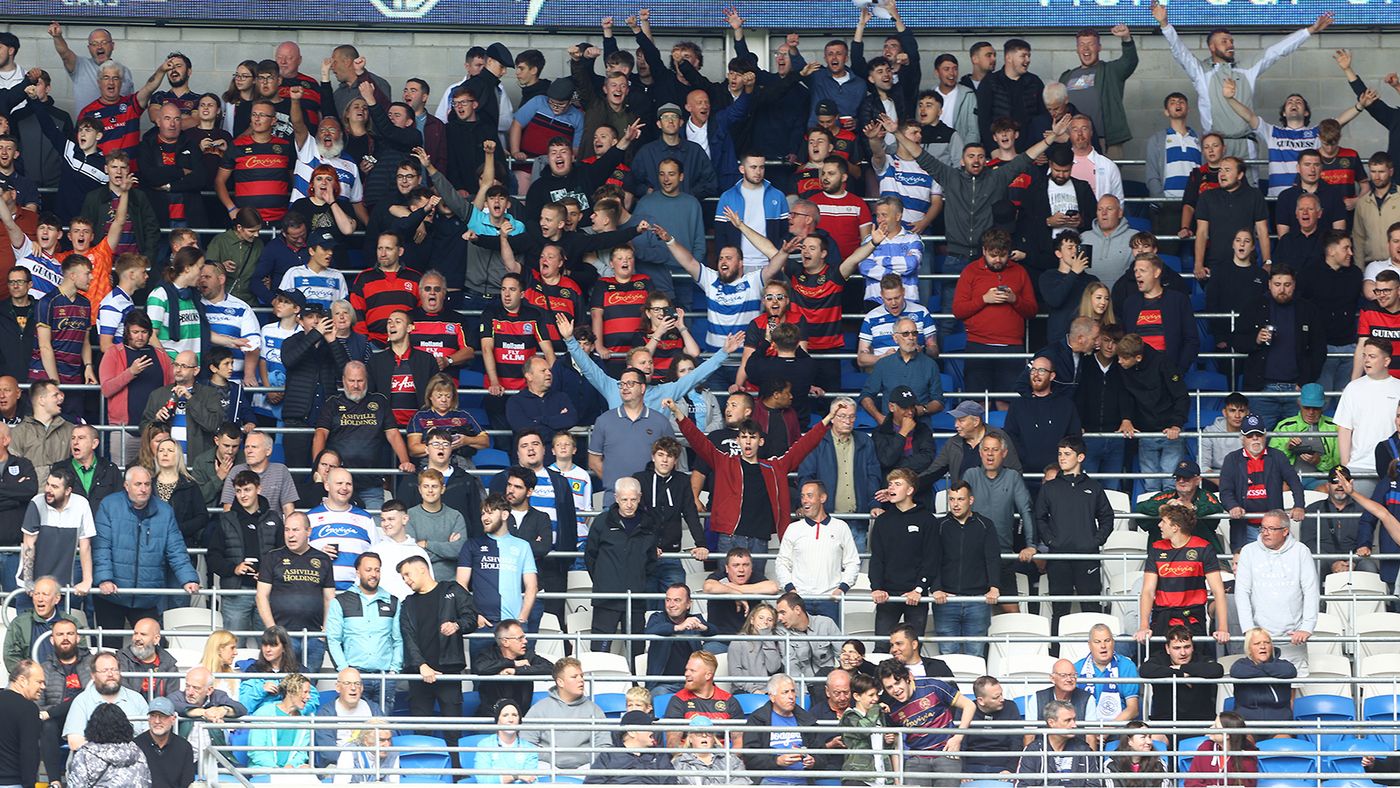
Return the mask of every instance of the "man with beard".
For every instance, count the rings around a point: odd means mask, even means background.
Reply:
[[[577,548],[577,521],[571,492],[566,477],[538,466],[515,465],[508,469],[491,482],[491,493],[503,496],[510,508],[508,527],[509,533],[529,543],[534,559],[541,591],[557,592],[565,590],[568,567],[572,564],[572,559],[547,558],[551,550],[573,550]],[[531,631],[537,631],[544,612],[554,613],[562,623],[565,619],[563,599],[543,600],[533,606],[527,628]],[[537,450],[530,443],[539,441],[538,432],[526,432],[521,440],[526,447],[518,450],[517,457],[523,464],[538,456],[542,460],[542,442]],[[556,521],[559,525],[558,534],[553,533]],[[541,472],[549,476],[541,481]]]
[[[179,685],[178,679],[158,678],[153,674],[180,672],[175,658],[161,644],[161,628],[159,622],[153,618],[143,618],[134,624],[131,643],[116,653],[123,676],[122,681],[124,686],[140,693],[144,697],[162,697],[176,690]]]
[[[510,533],[508,527],[512,519],[510,504],[504,496],[492,494],[482,503],[480,519],[483,535],[468,540],[460,552],[455,577],[456,583],[471,591],[477,606],[479,626],[483,628],[509,622],[528,621],[536,602],[536,596],[539,588],[537,567],[531,547],[526,541]],[[524,637],[519,639],[521,653],[510,656],[505,653],[509,649],[498,642],[502,655],[514,660],[523,657]],[[491,650],[489,642],[478,642],[473,652],[484,653]]]
[[[326,622],[327,644],[336,665],[352,668],[362,673],[397,673],[402,665],[403,647],[400,637],[400,601],[380,584],[383,563],[377,553],[367,552],[359,555],[355,562],[356,583],[338,595],[327,607]],[[363,688],[364,695],[376,703],[381,700],[382,682],[371,682]],[[393,516],[387,508],[384,513],[386,523]],[[405,520],[400,502],[398,516]]]
[[[152,122],[158,122],[159,108],[166,104],[174,104],[179,110],[181,130],[192,128],[198,125],[198,120],[194,115],[201,94],[192,90],[188,85],[193,66],[187,55],[175,52],[168,56],[172,66],[166,76],[169,86],[169,90],[161,90],[152,94],[148,113]]]
[[[95,656],[92,662],[92,681],[72,702],[62,730],[71,751],[76,751],[87,742],[84,733],[89,718],[98,707],[105,703],[115,703],[128,719],[135,720],[132,725],[137,732],[144,732],[147,727],[145,722],[148,712],[147,702],[141,694],[123,685],[118,655],[104,652]]]
[[[1056,145],[1047,153],[1048,169],[1045,174],[1035,173],[1024,191],[1023,206],[1019,215],[1017,247],[1026,254],[1025,263],[1035,280],[1048,268],[1053,270],[1055,243],[1054,239],[1067,230],[1081,233],[1090,229],[1096,213],[1096,202],[1092,184],[1072,176],[1074,153],[1068,146]]]
[[[89,686],[92,676],[92,654],[83,644],[78,632],[79,624],[62,618],[51,628],[53,653],[40,661],[45,677],[45,688],[39,703],[43,730],[39,743],[42,758],[47,774],[64,774],[69,753],[62,745],[61,734],[74,699]]]
[[[353,361],[344,366],[342,377],[343,393],[331,396],[321,408],[312,445],[311,456],[316,457],[327,447],[334,449],[346,467],[365,468],[383,467],[383,450],[386,440],[402,473],[411,473],[416,467],[409,458],[403,437],[394,421],[387,398],[381,394],[368,392],[368,373],[363,362]],[[360,476],[355,479],[356,494],[369,508],[378,509],[383,501],[383,476]]]
[[[74,496],[75,474],[67,463],[53,465],[49,470],[42,491],[30,500],[21,528],[23,535],[20,576],[27,579],[50,577],[59,584],[68,585],[73,582],[73,556],[77,552],[83,571],[82,581],[74,590],[84,595],[90,588],[92,577],[91,539],[96,535],[91,508],[87,499],[80,494]]]
[[[731,332],[740,331],[759,315],[761,298],[767,282],[783,270],[790,252],[797,248],[797,243],[790,241],[774,251],[764,268],[746,271],[742,251],[738,246],[728,245],[719,249],[716,269],[704,265],[662,227],[656,226],[653,230],[667,247],[675,261],[693,278],[705,295],[708,327],[703,343],[711,350],[724,347]],[[734,213],[731,223],[739,217]]]
[[[310,112],[307,106],[310,92],[299,86],[294,86],[288,90],[290,120],[296,152],[296,161],[293,167],[290,203],[307,197],[310,191],[309,185],[313,171],[320,165],[327,165],[335,169],[341,186],[340,194],[351,202],[353,212],[362,225],[368,223],[368,212],[363,203],[363,181],[358,167],[342,155],[345,145],[341,121],[333,115],[324,115],[314,127],[314,135],[308,123]]]

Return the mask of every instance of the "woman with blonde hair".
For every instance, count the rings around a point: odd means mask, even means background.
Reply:
[[[1243,682],[1235,684],[1235,710],[1245,721],[1264,722],[1293,720],[1291,707],[1293,691],[1290,681],[1298,676],[1298,669],[1293,663],[1280,657],[1270,633],[1261,627],[1253,627],[1245,633],[1244,657],[1231,665],[1230,676],[1234,679],[1275,679],[1274,683]]]
[[[753,604],[738,634],[748,635],[771,636],[764,640],[748,640],[731,642],[729,650],[729,672],[734,676],[752,677],[755,681],[734,682],[735,691],[743,693],[766,693],[768,678],[782,670],[782,655],[776,639],[771,638],[776,621],[776,609],[765,603]]]
[[[240,680],[233,678],[218,678],[216,674],[227,674],[239,672],[234,664],[239,639],[228,630],[221,629],[212,632],[206,642],[201,659],[199,664],[215,675],[213,682],[214,687],[224,691],[231,697],[237,697]]]
[[[204,533],[208,520],[207,506],[200,488],[186,467],[184,452],[179,443],[169,437],[156,443],[153,468],[148,468],[153,474],[153,494],[171,506],[188,547],[203,546]]]
[[[431,377],[424,388],[423,405],[411,418],[407,426],[408,439],[407,444],[410,457],[420,460],[427,455],[426,435],[431,429],[442,428],[452,433],[452,451],[464,458],[469,457],[477,450],[489,446],[489,437],[471,414],[460,408],[456,379],[445,373],[439,373]]]
[[[1101,281],[1096,281],[1087,285],[1081,295],[1076,317],[1091,317],[1102,326],[1116,324],[1117,320],[1113,307],[1110,288]]]

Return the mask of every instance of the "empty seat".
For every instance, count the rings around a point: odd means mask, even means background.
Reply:
[[[608,652],[600,652],[585,650],[578,655],[585,675],[610,675],[629,676],[633,674],[632,668],[626,657]]]
[[[967,654],[947,654],[939,657],[949,668],[959,683],[966,685],[965,689],[970,689],[973,681],[982,676],[987,674],[987,664],[985,659],[979,656]]]
[[[1400,654],[1378,654],[1360,659],[1358,678],[1376,679],[1361,685],[1364,703],[1377,696],[1393,696],[1400,693]]]
[[[1400,637],[1400,613],[1377,612],[1362,615],[1353,620],[1358,643],[1357,657],[1362,659],[1376,654],[1400,652],[1400,644],[1393,640]],[[1380,639],[1390,639],[1389,642]]]
[[[1297,739],[1268,739],[1257,742],[1259,768],[1261,773],[1311,773],[1319,771],[1319,760],[1316,754],[1317,746],[1313,743]]]
[[[1344,656],[1331,654],[1315,654],[1309,653],[1309,682],[1298,686],[1301,696],[1322,695],[1329,695],[1350,697],[1354,696],[1354,689],[1349,679],[1353,677],[1352,663],[1350,659]],[[1327,679],[1338,679],[1336,684],[1316,683]]]
[[[1354,571],[1330,574],[1324,579],[1323,590],[1324,595],[1330,597],[1345,597],[1349,595],[1368,597],[1383,596],[1387,595],[1385,583],[1376,573]],[[1326,612],[1338,616],[1343,626],[1343,634],[1350,635],[1354,633],[1353,623],[1362,616],[1383,611],[1385,602],[1375,599],[1334,599],[1326,601]]]
[[[1346,631],[1344,623],[1338,615],[1326,612],[1319,612],[1316,625],[1313,630],[1313,637],[1309,640],[1308,645],[1310,664],[1314,655],[1342,655],[1344,651],[1344,644],[1340,642],[1322,642],[1322,638],[1341,638]]]
[[[740,705],[741,710],[746,714],[751,714],[770,700],[767,695],[756,693],[740,693],[733,696]]]

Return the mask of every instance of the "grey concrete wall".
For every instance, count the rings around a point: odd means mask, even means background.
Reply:
[[[545,77],[567,73],[567,47],[582,40],[600,42],[601,33],[504,32],[496,35],[435,32],[309,30],[289,35],[286,31],[260,28],[109,26],[117,43],[116,58],[130,67],[140,82],[170,50],[182,51],[194,60],[193,88],[223,92],[234,66],[242,59],[271,57],[276,44],[289,38],[300,42],[304,55],[303,72],[318,75],[320,62],[337,43],[356,44],[373,69],[399,88],[407,77],[424,77],[438,91],[462,78],[462,54],[468,46],[500,40],[515,52],[531,47],[540,49],[548,60]],[[1300,92],[1310,100],[1315,121],[1340,113],[1354,100],[1331,56],[1342,46],[1353,50],[1356,70],[1392,104],[1400,104],[1400,96],[1381,82],[1384,75],[1395,68],[1400,33],[1340,32],[1333,30],[1310,39],[1297,53],[1275,65],[1259,83],[1257,104],[1264,118],[1273,120],[1285,94]],[[1126,103],[1136,140],[1127,149],[1128,156],[1141,157],[1141,143],[1157,129],[1163,96],[1176,89],[1191,95],[1191,89],[1154,26],[1134,30],[1142,62],[1130,83]],[[0,26],[17,34],[24,45],[17,60],[26,68],[37,64],[55,75],[56,98],[64,107],[71,107],[71,87],[43,26],[8,23]],[[1048,81],[1077,63],[1072,35],[1026,35],[1033,48],[1032,70]],[[1008,34],[999,31],[985,36],[939,35],[919,36],[926,65],[925,85],[932,84],[932,58],[944,51],[956,53],[966,68],[966,47],[983,37],[999,45]],[[1366,155],[1384,146],[1385,130],[1365,115],[1346,128],[1342,142]],[[703,45],[707,74],[718,78],[729,51],[728,40],[717,36],[683,36]],[[1281,32],[1235,34],[1239,62],[1252,64],[1263,47],[1280,38]],[[76,51],[82,52],[90,26],[70,25],[65,36]],[[748,31],[751,46],[781,43],[780,31],[768,40],[764,31]],[[803,47],[809,58],[829,36],[806,34]],[[1118,40],[1104,33],[1105,58],[1118,57]],[[657,31],[663,51],[680,37]],[[1204,54],[1203,35],[1191,34],[1186,37]],[[884,31],[873,31],[866,40],[878,46]],[[831,36],[849,37],[850,29],[834,31]],[[516,92],[513,76],[507,75],[507,89]],[[1134,169],[1127,177],[1142,177]]]

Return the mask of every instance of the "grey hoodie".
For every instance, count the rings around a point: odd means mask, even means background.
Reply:
[[[1201,432],[1208,433],[1219,433],[1223,437],[1201,437],[1198,452],[1199,466],[1203,474],[1212,474],[1220,471],[1226,455],[1241,448],[1241,436],[1238,431],[1227,431],[1225,416],[1219,416]]]
[[[1095,219],[1092,228],[1083,234],[1082,241],[1085,245],[1093,248],[1090,272],[1110,287],[1131,267],[1132,255],[1129,241],[1136,232],[1123,218],[1115,229],[1106,234]]]
[[[687,773],[676,778],[680,784],[699,785],[751,785],[753,780],[744,774],[745,768],[743,761],[732,754],[722,751],[711,750],[713,757],[711,763],[706,764],[694,752],[683,752],[676,755],[673,760],[673,769]]]
[[[1240,553],[1235,581],[1235,594],[1241,630],[1246,631],[1255,626],[1263,627],[1276,639],[1296,631],[1315,632],[1319,605],[1319,589],[1318,576],[1311,550],[1290,535],[1278,550],[1270,550],[1258,541],[1246,545]]]
[[[556,768],[569,769],[585,766],[593,761],[593,752],[554,752],[552,748],[584,748],[605,749],[611,747],[612,741],[608,730],[590,725],[587,721],[607,722],[604,711],[586,695],[573,702],[561,700],[557,686],[550,689],[546,698],[533,704],[523,720],[530,723],[565,721],[586,721],[582,724],[557,728],[553,731],[541,730],[526,730],[521,732],[521,738],[540,749],[540,761],[552,763]]]

